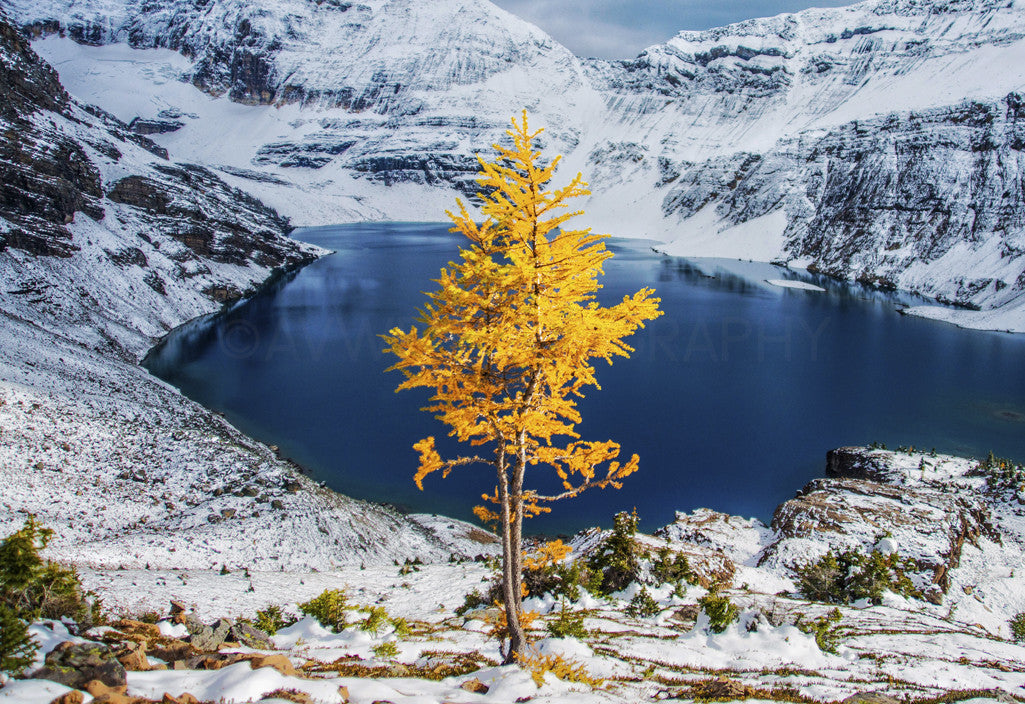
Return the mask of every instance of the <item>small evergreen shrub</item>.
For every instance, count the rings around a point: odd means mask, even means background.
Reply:
[[[715,633],[723,633],[731,623],[738,621],[739,616],[739,609],[730,601],[728,597],[720,592],[721,587],[717,584],[713,584],[706,595],[698,599],[698,603],[704,613],[708,616],[710,629]]]
[[[95,594],[82,589],[76,570],[44,559],[39,554],[47,545],[53,536],[53,531],[38,524],[33,516],[29,516],[22,528],[0,541],[0,603],[4,604],[20,618],[27,620],[70,618],[84,630],[103,621],[101,603]]]
[[[645,586],[634,595],[625,610],[628,615],[635,617],[650,617],[658,614],[661,610],[660,606],[647,590]]]
[[[678,553],[674,555],[668,547],[662,547],[652,560],[652,575],[658,585],[665,584],[672,584],[679,587],[685,584],[697,584],[697,577],[691,569],[686,556]]]
[[[880,604],[883,593],[889,591],[911,598],[922,598],[922,593],[915,588],[908,574],[916,570],[917,564],[911,558],[902,558],[896,553],[885,555],[874,551],[868,554],[855,549],[835,553],[831,550],[817,560],[796,568],[799,590],[809,599],[822,602],[846,604],[866,597],[873,604]]]
[[[1025,642],[1025,612],[1019,612],[1009,622],[1010,627],[1013,640],[1017,642]]]
[[[412,560],[406,558],[398,571],[400,576],[405,576],[414,572],[419,572],[423,564],[420,558],[418,556]]]
[[[277,605],[269,605],[266,609],[257,611],[255,617],[251,622],[258,629],[270,635],[274,635],[281,629],[293,625],[298,620],[290,615],[284,613],[281,607]]]
[[[337,633],[342,631],[348,624],[347,615],[348,606],[346,592],[342,589],[326,589],[318,596],[306,602],[299,604],[299,609],[303,614],[313,617],[323,626]]]
[[[362,607],[359,609],[367,614],[366,618],[358,624],[359,629],[371,633],[376,633],[381,630],[384,626],[390,623],[390,619],[387,612],[383,607],[374,606]]]
[[[491,604],[486,595],[482,594],[477,589],[465,595],[463,604],[455,609],[456,615],[462,616],[468,612],[482,607],[486,607]]]
[[[1025,491],[1025,466],[1008,459],[995,457],[991,451],[985,460],[981,461],[976,469],[977,472],[986,478],[987,486],[996,493],[1010,492],[1016,493]]]
[[[799,618],[795,625],[803,632],[813,635],[818,646],[823,652],[836,653],[839,637],[837,626],[842,617],[841,612],[836,608],[827,614],[808,621]]]
[[[407,637],[413,631],[405,618],[401,617],[391,617],[390,621],[394,629],[395,634],[400,637]]]
[[[386,641],[372,647],[372,651],[375,656],[382,658],[393,658],[397,656],[399,651],[397,645],[394,641]]]
[[[617,513],[614,518],[612,532],[595,551],[589,559],[588,568],[596,577],[591,584],[599,594],[606,595],[621,590],[640,577],[641,569],[641,561],[647,557],[646,553],[638,548],[634,539],[639,521],[636,511],[630,513],[624,512]]]
[[[588,634],[584,626],[584,618],[583,614],[573,612],[566,609],[565,603],[563,603],[558,616],[553,620],[548,622],[546,627],[548,632],[554,637],[559,638],[570,637],[580,639],[586,638]]]
[[[15,610],[0,602],[0,671],[6,672],[16,676],[20,675],[27,667],[33,663],[39,646],[31,637],[28,631],[28,624],[19,617]]]

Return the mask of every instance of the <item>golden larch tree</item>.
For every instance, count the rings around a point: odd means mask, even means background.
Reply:
[[[502,548],[502,591],[509,636],[507,663],[523,655],[526,642],[521,622],[522,536],[523,518],[551,510],[546,505],[594,487],[621,486],[620,480],[637,470],[638,455],[621,464],[618,443],[581,441],[574,427],[581,421],[576,402],[588,385],[598,387],[592,360],[627,356],[634,350],[622,340],[660,314],[653,289],[646,288],[608,308],[597,303],[598,277],[611,253],[605,249],[605,236],[563,227],[577,212],[567,212],[567,200],[589,193],[579,173],[563,188],[547,187],[560,158],[545,164],[533,143],[542,130],[530,131],[525,110],[521,120],[512,119],[512,148],[494,145],[497,155],[490,163],[479,157],[483,223],[476,223],[460,200],[457,214],[446,212],[470,244],[460,250],[461,260],[442,269],[436,290],[421,313],[422,330],[394,328],[383,338],[399,361],[389,368],[403,371],[406,377],[397,390],[426,386],[434,392],[427,409],[451,428],[450,435],[479,449],[478,454],[442,459],[431,436],[414,444],[421,460],[414,479],[421,490],[424,477],[438,471],[446,478],[453,468],[474,464],[489,465],[498,475],[494,494],[483,496],[496,508],[474,507],[476,516],[500,524]],[[524,485],[527,468],[548,467],[556,473],[563,486],[561,492],[546,496]]]

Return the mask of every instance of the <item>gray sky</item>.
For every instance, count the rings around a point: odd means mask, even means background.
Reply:
[[[492,0],[496,4],[538,26],[579,56],[618,59],[632,58],[648,46],[666,41],[683,29],[705,29],[757,17],[763,17],[815,7],[832,7],[853,4],[854,0]]]

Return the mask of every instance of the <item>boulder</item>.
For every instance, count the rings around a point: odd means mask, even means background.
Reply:
[[[161,700],[161,704],[200,704],[199,700],[193,695],[189,693],[183,693],[177,697],[165,692]]]
[[[489,689],[488,685],[487,685],[477,678],[473,678],[460,684],[460,688],[466,691],[474,693],[484,694],[488,693]]]
[[[148,671],[150,667],[144,646],[139,643],[129,641],[124,647],[117,651],[117,659],[127,671]]]
[[[94,697],[99,697],[103,695],[116,694],[125,694],[128,686],[124,685],[117,687],[112,687],[99,680],[92,680],[83,685],[84,690]]]
[[[228,638],[245,646],[256,649],[272,649],[274,647],[269,635],[265,632],[247,623],[241,621],[232,625],[228,635]]]
[[[81,691],[71,690],[59,696],[51,701],[50,704],[83,704],[84,700],[84,696]]]
[[[258,669],[264,667],[272,667],[284,675],[289,676],[297,676],[298,672],[292,663],[285,655],[279,654],[256,657],[250,661],[252,669]]]
[[[192,614],[185,617],[183,622],[190,634],[190,643],[197,649],[203,651],[216,651],[225,640],[232,626],[231,622],[225,619],[220,619],[211,626],[203,623]]]
[[[65,640],[46,656],[45,665],[32,676],[36,678],[51,680],[72,688],[79,689],[92,680],[97,680],[110,687],[121,687],[126,685],[126,671],[108,646],[98,643],[77,643]]]

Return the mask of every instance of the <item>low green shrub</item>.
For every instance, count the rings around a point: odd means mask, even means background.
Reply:
[[[269,605],[266,609],[257,611],[254,619],[250,621],[255,627],[271,635],[275,635],[279,630],[295,624],[297,619],[292,616],[285,613],[279,605]]]
[[[546,626],[547,631],[554,637],[558,638],[571,637],[579,639],[583,639],[587,637],[587,632],[584,626],[584,618],[583,614],[570,611],[566,608],[565,602],[563,602],[558,616],[553,620],[548,622]]]
[[[662,610],[656,600],[651,596],[646,587],[642,587],[631,599],[625,610],[628,615],[635,617],[648,617],[656,615]]]
[[[1010,627],[1013,640],[1017,642],[1025,642],[1025,612],[1019,612],[1009,622]]]
[[[372,633],[376,633],[381,630],[384,626],[390,623],[390,618],[385,608],[377,606],[371,606],[369,607],[361,607],[359,610],[367,614],[365,618],[358,624],[358,629]]]
[[[320,595],[298,605],[301,612],[316,619],[321,625],[337,633],[342,631],[348,624],[347,613],[349,607],[344,589],[326,589]]]
[[[386,658],[392,658],[397,656],[399,651],[396,642],[392,641],[386,641],[372,647],[372,651],[377,657]]]
[[[818,646],[823,652],[836,653],[839,637],[837,626],[843,616],[837,608],[827,614],[808,621],[799,618],[796,624],[797,628],[806,633],[813,635]]]
[[[728,596],[721,594],[721,587],[714,583],[706,595],[698,599],[698,603],[702,610],[709,617],[709,626],[713,633],[723,633],[731,623],[738,621],[739,616],[739,609],[730,600]]]
[[[896,553],[885,555],[875,551],[867,554],[857,549],[851,549],[838,552],[830,551],[817,560],[796,568],[799,590],[808,598],[816,601],[845,604],[865,598],[874,604],[881,603],[882,596],[887,590],[911,598],[922,598],[922,592],[914,586],[908,574],[918,569],[915,561],[909,558],[902,558]]]
[[[76,570],[42,558],[40,553],[53,537],[53,531],[38,524],[33,516],[28,516],[23,527],[0,541],[0,601],[20,618],[30,621],[38,619],[71,619],[83,630],[101,623],[103,619],[101,602],[95,593],[84,591]]]
[[[463,604],[455,609],[455,614],[461,616],[470,611],[480,608],[490,606],[492,602],[488,600],[487,596],[483,594],[477,589],[465,595]]]
[[[0,602],[0,671],[6,672],[18,677],[34,660],[39,646],[28,633],[28,624],[18,616],[15,610]]]

